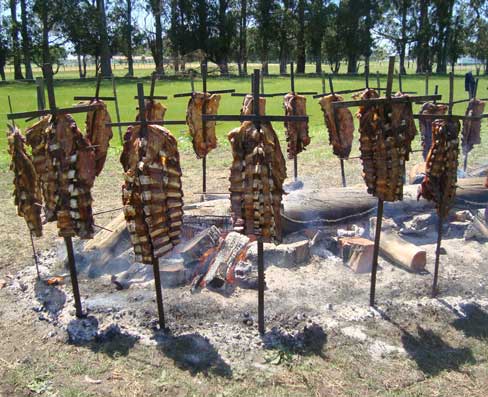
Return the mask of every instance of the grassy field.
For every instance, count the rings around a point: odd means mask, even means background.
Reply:
[[[0,125],[7,125],[8,96],[11,97],[13,109],[18,112],[36,109],[36,84],[24,82],[12,82],[0,84]],[[168,106],[167,120],[185,119],[187,98],[172,98],[174,93],[190,91],[189,80],[172,78],[157,82],[156,93],[160,95],[168,95],[169,99],[164,103]],[[120,77],[116,79],[121,117],[123,121],[132,121],[135,116],[136,102],[133,98],[136,93],[136,81],[144,81],[147,91],[149,87],[149,76],[136,79],[128,79]],[[91,95],[94,91],[95,81],[91,79],[84,81],[78,81],[57,79],[55,84],[57,105],[60,107],[73,105],[73,95]],[[310,132],[313,138],[320,140],[327,140],[322,113],[316,100],[309,98],[307,108],[310,118]],[[224,89],[233,88],[240,92],[248,92],[250,88],[250,78],[226,78],[210,77],[208,83],[209,89]],[[265,79],[265,92],[283,92],[289,90],[289,78],[276,76]],[[322,91],[321,78],[304,76],[296,78],[296,89],[304,91]],[[242,98],[225,95],[221,102],[219,114],[238,114],[241,104]],[[357,88],[363,86],[364,82],[362,77],[339,76],[334,79],[335,90]],[[425,79],[421,76],[408,76],[403,78],[403,90],[408,91],[417,91],[420,95],[425,93]],[[172,132],[180,141],[180,150],[186,151],[192,148],[185,126],[172,126]],[[439,85],[439,93],[443,95],[443,99],[448,97],[448,77],[430,77],[430,88],[432,92],[435,85]],[[267,114],[283,114],[282,97],[267,98]],[[217,132],[221,145],[227,145],[226,134],[236,123],[222,122],[217,126]],[[466,98],[463,77],[455,77],[455,99]],[[0,140],[0,169],[5,170],[8,164],[8,157],[6,153],[6,138]],[[103,81],[101,95],[112,95],[111,81]],[[488,78],[481,78],[479,85],[479,93],[487,95]],[[455,105],[454,113],[464,114],[466,103]],[[111,145],[117,150],[120,146],[117,128]],[[276,122],[274,127],[283,139],[283,125]],[[74,115],[83,130],[84,115]],[[109,109],[113,120],[115,120],[114,103],[109,103]],[[18,124],[24,129],[28,124],[19,119]],[[382,88],[386,84],[385,75],[380,78]],[[331,151],[320,154],[327,157],[331,156]],[[308,150],[314,151],[313,141]],[[394,91],[399,86],[395,80]],[[197,89],[201,84],[197,81]],[[483,134],[488,131],[484,127]],[[376,85],[376,79],[371,83]]]
[[[407,354],[372,360],[368,345],[343,334],[331,324],[327,324],[327,344],[316,354],[264,349],[252,353],[255,358],[233,368],[232,376],[184,367],[173,357],[159,347],[140,343],[128,344],[127,340],[119,337],[106,341],[78,347],[67,342],[66,333],[57,326],[41,321],[40,313],[23,306],[2,282],[28,266],[33,266],[24,220],[17,216],[12,197],[12,175],[8,170],[5,133],[0,139],[0,283],[0,338],[3,342],[0,351],[0,396],[63,396],[67,397],[130,396],[349,396],[485,396],[488,385],[488,315],[473,316],[460,327],[455,313],[428,306],[419,309],[416,316],[391,306],[392,323],[371,319],[363,324],[372,335],[395,346],[409,346]],[[316,100],[308,99],[312,142],[307,151],[300,155],[300,177],[320,179],[324,187],[340,185],[339,162],[333,158],[321,112]],[[93,189],[95,212],[120,207],[120,189],[122,174],[117,156],[120,146],[116,130],[107,162]],[[200,199],[201,161],[196,161],[185,126],[173,126],[172,131],[179,139],[186,204]],[[221,191],[227,188],[231,155],[225,135],[236,123],[220,123],[217,130],[221,144],[208,158],[208,191]],[[9,94],[15,111],[33,110],[36,105],[35,84],[18,82],[0,84],[0,125],[6,126]],[[73,105],[73,95],[89,95],[94,92],[95,80],[81,82],[58,79],[56,83],[57,106]],[[137,80],[118,77],[117,82],[122,120],[129,121],[135,118]],[[242,78],[222,79],[211,77],[208,84],[209,89],[234,88],[238,91],[249,91],[251,80]],[[189,90],[191,84],[186,80],[172,78],[158,82],[156,93],[168,95]],[[170,99],[164,103],[168,106],[167,120],[185,118],[187,98]],[[36,239],[36,248],[41,251],[55,246],[57,239],[56,225],[52,223],[45,226],[43,238]],[[473,149],[470,166],[487,161],[488,129],[484,120],[482,144]],[[242,99],[226,95],[221,102],[220,114],[238,114]],[[281,92],[289,89],[289,80],[282,77],[271,77],[265,81],[266,92]],[[339,76],[335,81],[335,90],[361,87],[364,83],[361,78]],[[321,90],[321,80],[315,77],[298,77],[296,83],[297,90]],[[359,161],[353,160],[345,165],[349,184],[362,183]],[[424,92],[423,77],[409,76],[403,79],[404,90]],[[267,114],[283,114],[282,97],[268,99]],[[431,92],[436,84],[445,99],[448,93],[448,78],[432,77],[430,82]],[[455,81],[455,99],[465,99],[464,80],[460,75]],[[97,217],[97,224],[106,225],[116,214],[110,213]],[[487,96],[488,78],[480,80],[479,91]],[[100,95],[111,95],[110,82],[104,82]],[[274,123],[276,128],[285,147],[282,123]],[[179,308],[170,308],[170,320],[175,321]],[[464,113],[466,103],[455,106],[455,114]],[[412,165],[421,158],[416,152],[407,166]],[[143,80],[148,90],[149,85],[148,70]],[[83,116],[77,116],[78,123],[83,127]],[[109,104],[111,115],[115,119],[113,104]],[[274,363],[276,356],[284,358]],[[385,86],[384,74],[380,85]],[[420,146],[418,137],[414,147]],[[293,168],[288,160],[288,171]],[[21,120],[22,129],[27,125]]]

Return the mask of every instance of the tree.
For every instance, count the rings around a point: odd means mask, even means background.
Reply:
[[[163,31],[162,24],[163,8],[163,4],[162,0],[149,0],[149,7],[154,19],[154,27],[155,29],[154,34],[149,34],[148,41],[154,61],[157,73],[164,74],[163,53]]]
[[[327,8],[328,19],[326,27],[324,31],[323,46],[323,51],[324,57],[330,66],[332,73],[338,73],[340,68],[341,60],[346,56],[343,45],[339,27],[341,23],[340,17],[339,8],[335,3],[331,3]]]
[[[19,42],[19,28],[17,18],[17,0],[9,0],[10,7],[11,25],[12,54],[13,58],[14,72],[14,80],[24,79],[22,72],[21,65],[21,54]]]
[[[399,69],[401,74],[406,74],[405,62],[407,45],[414,41],[415,16],[413,6],[413,0],[387,0],[382,3],[383,11],[383,16],[376,32],[379,36],[389,41],[395,48],[399,56]]]
[[[1,16],[3,13],[2,4],[0,1],[0,78],[4,81],[6,80],[5,71],[4,70],[9,52],[8,42],[7,23],[6,19]]]
[[[111,55],[109,46],[109,42],[107,26],[107,22],[105,6],[105,0],[96,0],[97,9],[98,13],[98,25],[100,53],[100,60],[101,70],[102,76],[106,77],[110,77],[112,75],[111,62]]]
[[[417,62],[417,73],[427,73],[432,71],[431,51],[430,42],[432,37],[430,15],[429,10],[430,0],[417,0],[415,6],[415,13],[418,17],[419,24],[415,36],[416,37],[415,42],[414,53],[416,54]]]
[[[327,5],[328,1],[318,0],[312,0],[309,7],[308,27],[307,32],[311,55],[316,64],[315,71],[318,75],[322,73],[322,45],[326,28],[331,21],[327,13],[328,8]]]
[[[269,71],[268,65],[270,48],[274,40],[276,32],[276,25],[275,14],[277,6],[274,0],[257,0],[255,7],[255,19],[257,27],[258,40],[257,45],[257,49],[259,52],[262,65],[262,71],[264,75],[268,75]]]
[[[142,35],[135,21],[134,21],[132,12],[135,1],[133,0],[125,0],[124,2],[116,4],[115,5],[110,14],[110,20],[113,27],[112,35],[113,33],[112,47],[116,52],[120,52],[127,57],[128,69],[127,76],[134,76],[133,59],[134,46],[142,45]]]
[[[293,0],[283,0],[279,8],[276,9],[276,18],[275,16],[279,50],[279,70],[281,75],[286,74],[287,65],[290,59],[290,49],[296,47],[295,43],[293,42],[296,35],[296,19],[294,13],[294,7],[295,5]]]
[[[447,73],[448,48],[450,35],[452,34],[452,20],[454,9],[454,0],[433,0],[434,5],[433,14],[435,33],[435,41],[434,48],[436,55],[436,60],[437,66],[436,73]]]
[[[371,32],[373,25],[373,21],[377,19],[376,14],[377,10],[376,3],[371,2],[371,0],[341,0],[339,6],[339,20],[338,31],[347,58],[348,66],[348,73],[357,74],[358,62],[361,56],[365,56],[367,59],[371,55],[373,42]]]
[[[29,28],[29,17],[27,7],[27,0],[20,0],[21,16],[21,29],[22,43],[23,61],[25,69],[26,79],[33,80],[33,76],[31,64],[31,40]]]
[[[239,31],[239,41],[238,64],[238,69],[239,75],[247,75],[247,34],[248,12],[248,0],[240,0]]]
[[[297,40],[296,73],[305,73],[306,55],[305,32],[305,0],[298,0],[297,7],[297,17],[298,23],[297,36]]]

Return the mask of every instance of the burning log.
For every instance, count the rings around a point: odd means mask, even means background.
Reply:
[[[182,244],[181,245],[178,250],[181,255],[184,259],[186,263],[197,261],[211,248],[215,247],[219,244],[220,236],[220,231],[215,225],[209,228],[202,231],[190,240]]]
[[[217,255],[209,267],[203,280],[204,284],[209,287],[216,288],[220,288],[224,287],[228,278],[228,270],[231,269],[240,252],[246,247],[250,240],[249,237],[236,232],[230,232],[220,246]]]

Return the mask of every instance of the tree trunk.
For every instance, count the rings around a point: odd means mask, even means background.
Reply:
[[[238,59],[239,75],[247,75],[247,4],[248,0],[241,0],[240,4],[241,4],[240,16],[239,47],[239,55]]]
[[[12,37],[12,51],[13,55],[14,75],[14,80],[20,80],[24,78],[22,73],[21,64],[21,58],[19,42],[18,34],[19,32],[17,17],[17,0],[10,0],[10,8],[12,23],[11,33]]]
[[[350,74],[356,74],[357,72],[357,55],[355,54],[349,54],[348,57],[348,64],[347,73]]]
[[[163,36],[162,21],[162,0],[151,0],[151,6],[153,15],[155,22],[155,38],[153,54],[154,61],[157,73],[164,74],[163,53],[163,41],[162,34]]]
[[[106,17],[105,4],[105,0],[96,0],[99,20],[100,38],[99,47],[100,45],[100,54],[101,72],[103,77],[111,77],[112,73],[111,64],[111,56],[108,39],[107,24]]]
[[[79,74],[80,79],[84,79],[82,67],[81,56],[80,52],[77,51],[77,59]]]
[[[6,79],[5,73],[4,66],[0,66],[0,77],[2,81],[5,81]]]
[[[127,0],[127,5],[126,12],[127,22],[126,20],[127,26],[126,38],[127,46],[127,53],[128,71],[127,76],[134,76],[133,59],[132,38],[132,30],[133,32],[132,23],[132,0]]]
[[[48,14],[47,5],[43,3],[41,10],[42,35],[42,60],[43,64],[51,63],[50,51],[49,46],[49,29]]]
[[[31,42],[30,35],[28,29],[28,20],[26,0],[20,0],[21,12],[21,25],[22,45],[24,65],[25,69],[26,79],[33,80],[33,76],[31,64]]]
[[[287,71],[287,67],[288,53],[287,49],[286,44],[282,43],[280,46],[280,52],[279,57],[280,61],[279,66],[279,71],[280,75],[286,75]]]
[[[87,69],[86,56],[84,55],[82,56],[83,68],[83,78],[86,78]]]
[[[318,54],[320,55],[316,55],[316,59],[315,60],[316,64],[315,73],[319,75],[322,74],[322,60],[321,53]]]
[[[297,52],[296,73],[301,74],[305,73],[305,65],[306,61],[305,50],[306,45],[305,42],[305,0],[298,0],[298,21],[297,44]]]
[[[228,67],[228,62],[226,58],[223,58],[219,60],[218,65],[220,73],[223,76],[228,76],[229,72]]]
[[[399,64],[399,69],[401,75],[406,75],[405,61],[405,57],[407,41],[407,18],[408,4],[407,0],[402,0],[401,21],[401,33],[400,44],[399,59],[400,63]]]
[[[416,73],[422,73],[431,72],[429,39],[430,41],[430,26],[429,15],[428,10],[430,2],[429,0],[420,0],[420,10],[419,14],[420,20],[418,37],[417,44],[417,68]]]

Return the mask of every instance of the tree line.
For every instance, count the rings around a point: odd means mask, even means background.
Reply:
[[[175,71],[184,70],[187,61],[199,55],[218,65],[221,74],[229,74],[229,63],[237,63],[238,74],[247,74],[248,61],[260,61],[264,74],[269,73],[269,62],[278,62],[280,73],[285,74],[288,62],[295,61],[297,73],[305,73],[305,62],[314,62],[316,73],[321,73],[324,64],[335,74],[345,65],[348,73],[356,73],[361,62],[367,65],[371,59],[383,59],[387,53],[397,53],[400,60],[400,73],[406,74],[406,61],[414,59],[417,73],[446,73],[461,56],[469,55],[484,63],[484,72],[488,74],[488,5],[486,0],[281,0],[120,0],[0,0],[0,77],[5,81],[5,65],[12,64],[15,79],[33,79],[32,66],[49,62],[59,66],[69,53],[76,57],[80,79],[87,76],[87,59],[94,59],[104,76],[111,75],[111,59],[113,55],[123,55],[127,60],[127,75],[134,75],[134,56],[151,54],[157,71],[164,74],[169,60]]]

